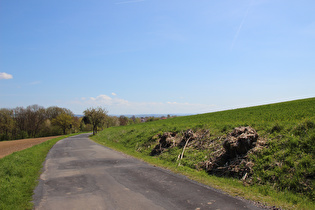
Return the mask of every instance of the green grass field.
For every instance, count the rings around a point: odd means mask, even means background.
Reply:
[[[32,209],[33,207],[32,198],[33,192],[38,182],[39,177],[41,173],[42,165],[49,151],[55,143],[62,139],[77,134],[73,134],[67,136],[59,137],[42,143],[21,151],[12,153],[12,154],[0,159],[0,209],[7,210],[17,210]]]
[[[180,117],[140,124],[106,129],[92,138],[97,142],[142,159],[152,164],[164,167],[187,176],[198,181],[223,190],[231,194],[254,200],[272,206],[276,206],[288,209],[315,209],[314,201],[315,151],[315,98],[301,100],[219,112],[185,117]],[[253,153],[250,157],[255,164],[251,183],[246,183],[234,178],[212,176],[201,170],[196,170],[196,164],[205,160],[216,151],[188,147],[181,162],[181,166],[178,166],[177,157],[183,151],[176,147],[170,149],[155,157],[149,155],[157,142],[156,136],[165,132],[175,132],[180,133],[188,129],[192,129],[196,132],[206,130],[210,130],[210,135],[203,141],[222,143],[224,136],[232,131],[235,126],[252,126],[258,133],[261,138],[267,140],[266,147],[257,153]],[[32,195],[41,171],[43,161],[51,147],[62,138],[58,138],[43,143],[0,159],[0,209],[32,209]]]
[[[314,191],[315,163],[314,159],[315,149],[315,98],[300,100],[218,112],[191,116],[181,117],[127,126],[108,128],[92,138],[97,142],[143,159],[150,163],[159,165],[184,174],[199,181],[225,190],[234,195],[238,195],[264,203],[290,209],[314,209],[315,196]],[[250,126],[256,130],[260,138],[266,141],[265,147],[257,152],[250,155],[250,159],[254,164],[252,177],[250,183],[245,183],[237,179],[225,177],[216,177],[195,169],[198,163],[204,161],[217,151],[194,148],[187,148],[185,155],[181,162],[181,166],[178,166],[177,159],[182,150],[176,147],[171,148],[160,155],[152,157],[150,153],[156,144],[156,136],[165,132],[174,132],[179,133],[191,129],[196,132],[206,130],[210,130],[210,135],[202,141],[210,142],[223,141],[225,136],[238,126]]]

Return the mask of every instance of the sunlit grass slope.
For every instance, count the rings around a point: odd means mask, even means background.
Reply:
[[[305,206],[313,206],[314,199],[315,153],[315,98],[298,100],[280,103],[218,112],[191,116],[181,117],[127,126],[106,129],[93,138],[100,143],[107,145],[148,160],[160,160],[166,164],[175,167],[178,165],[176,161],[181,151],[177,148],[172,148],[156,157],[149,157],[150,152],[156,144],[156,135],[165,132],[180,132],[190,129],[197,131],[208,129],[211,133],[209,141],[218,141],[223,139],[226,134],[231,132],[235,127],[242,126],[251,126],[256,130],[260,137],[266,140],[267,142],[264,148],[250,157],[254,164],[254,173],[252,177],[251,185],[259,187],[264,186],[268,186],[264,190],[260,190],[261,194],[268,195],[269,189],[281,192],[286,192],[293,196],[283,196],[291,205],[304,206],[300,203],[311,202]],[[181,164],[183,168],[195,169],[195,165],[207,158],[212,151],[199,150],[195,148],[190,148],[185,152],[185,156]]]

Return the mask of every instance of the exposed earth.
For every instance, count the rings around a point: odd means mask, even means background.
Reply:
[[[259,137],[256,131],[249,126],[247,127],[237,127],[229,134],[219,137],[216,139],[211,139],[209,130],[201,130],[194,132],[190,129],[182,133],[168,132],[154,136],[153,139],[156,139],[157,144],[151,152],[151,156],[155,156],[159,155],[173,147],[177,147],[182,149],[182,154],[179,155],[177,161],[181,160],[186,148],[191,148],[195,150],[204,150],[211,151],[209,159],[195,165],[197,169],[204,169],[210,174],[214,174],[217,176],[227,176],[237,178],[250,183],[253,170],[254,163],[250,160],[249,155],[258,151],[265,147],[266,140]]]
[[[14,152],[23,150],[33,146],[49,140],[59,137],[60,136],[52,136],[50,137],[37,138],[29,139],[16,140],[8,141],[4,141],[0,142],[0,158],[2,158]]]

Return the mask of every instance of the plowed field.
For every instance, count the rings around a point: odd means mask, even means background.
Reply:
[[[55,138],[60,137],[58,136],[53,136],[51,137],[36,138],[30,139],[14,140],[10,141],[6,141],[0,142],[0,158],[1,158],[10,154],[14,152],[26,149],[33,146],[49,140]]]

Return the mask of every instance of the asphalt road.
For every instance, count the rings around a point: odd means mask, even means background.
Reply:
[[[56,210],[69,209],[114,209],[133,209],[137,210],[174,209],[230,209],[260,209],[246,201],[229,196],[209,187],[190,180],[183,176],[172,173],[166,170],[155,167],[133,158],[100,145],[92,141],[88,138],[88,134],[81,134],[81,135],[70,137],[60,141],[52,148],[47,157],[39,184],[35,190],[34,199],[35,209],[52,209]]]

